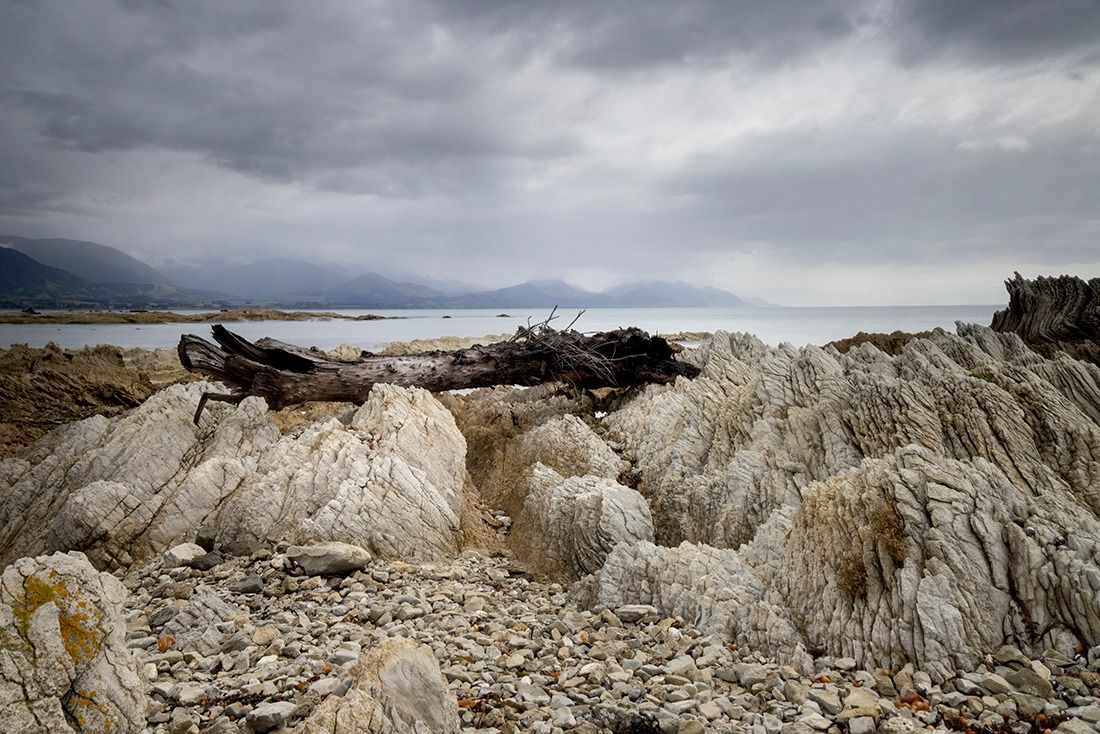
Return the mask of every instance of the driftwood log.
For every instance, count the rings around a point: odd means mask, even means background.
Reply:
[[[399,356],[364,354],[356,361],[338,361],[315,349],[305,349],[266,338],[253,343],[219,325],[212,326],[214,343],[194,335],[182,335],[177,350],[184,369],[215,379],[231,388],[228,394],[204,393],[195,415],[196,424],[208,399],[235,403],[249,396],[260,396],[274,409],[310,401],[338,401],[363,402],[374,384],[383,383],[420,387],[433,391],[501,385],[533,385],[560,380],[584,388],[633,386],[645,383],[669,383],[679,376],[694,377],[699,369],[675,359],[672,345],[635,328],[586,335],[568,329],[559,331],[544,323],[531,327],[521,327],[511,340],[454,351],[435,351]]]

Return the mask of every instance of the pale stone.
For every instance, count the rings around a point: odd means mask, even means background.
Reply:
[[[0,720],[8,732],[49,733],[71,731],[67,720],[80,722],[83,731],[139,732],[144,728],[147,699],[139,661],[127,648],[122,611],[127,592],[120,582],[110,574],[97,572],[80,552],[18,559],[4,570],[0,583],[0,667]]]
[[[392,732],[399,734],[430,732],[441,734],[458,734],[459,727],[454,698],[449,692],[436,659],[430,649],[405,638],[396,638],[385,641],[357,664],[350,673],[355,679],[353,686],[344,696],[330,696],[295,730],[300,734],[351,734],[368,731]]]
[[[326,542],[302,546],[290,546],[287,551],[287,557],[301,568],[306,574],[313,575],[344,574],[364,568],[370,563],[371,559],[369,552],[359,546],[340,542]]]

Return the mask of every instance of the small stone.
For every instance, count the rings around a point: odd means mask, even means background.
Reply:
[[[261,704],[252,709],[245,718],[245,725],[257,732],[267,732],[281,725],[290,719],[297,711],[297,705],[286,701],[281,701]]]
[[[1005,676],[1005,680],[1018,691],[1041,698],[1048,698],[1053,696],[1053,689],[1049,681],[1044,679],[1029,666],[1012,672]]]
[[[276,626],[268,624],[260,627],[255,630],[252,636],[252,642],[258,646],[265,647],[273,642],[279,636],[280,632]]]
[[[569,708],[561,708],[554,710],[551,719],[552,726],[563,728],[570,728],[576,725],[577,721],[575,717]]]
[[[186,563],[188,567],[202,571],[208,571],[224,562],[224,558],[220,553],[214,552],[208,552]]]
[[[832,721],[818,713],[812,713],[802,717],[799,721],[812,729],[819,731],[825,731],[832,725]]]
[[[1007,693],[1013,690],[1012,685],[1003,677],[994,673],[981,674],[977,682],[979,686],[989,693],[994,695]]]
[[[912,734],[917,727],[917,725],[913,719],[897,716],[888,719],[880,724],[879,729],[880,734]]]
[[[723,714],[721,709],[714,701],[708,701],[703,703],[699,704],[698,709],[699,714],[710,720],[718,719]]]
[[[161,627],[178,614],[179,608],[172,604],[169,604],[160,608],[149,617],[149,623],[150,627]]]
[[[634,623],[646,617],[659,615],[655,607],[648,605],[634,604],[618,607],[615,611],[615,615],[623,622]]]
[[[255,575],[251,575],[243,578],[231,586],[231,590],[240,594],[256,594],[263,591],[264,585],[262,578]]]
[[[1096,734],[1096,730],[1090,724],[1078,719],[1069,719],[1061,723],[1054,731],[1057,734]]]
[[[877,706],[880,698],[875,692],[867,688],[859,687],[853,687],[843,701],[846,708],[868,708]]]
[[[327,696],[335,692],[341,685],[341,679],[330,677],[316,681],[309,685],[308,690],[322,697]]]
[[[873,734],[875,730],[875,725],[874,720],[870,717],[857,717],[849,721],[849,734]]]
[[[186,705],[191,705],[197,703],[206,697],[206,690],[205,686],[192,683],[181,683],[172,690],[172,697],[180,703]]]
[[[162,557],[163,564],[165,568],[174,568],[186,564],[195,558],[204,555],[207,551],[200,546],[194,543],[184,543],[175,546],[166,551]]]
[[[823,689],[811,688],[808,694],[809,699],[817,703],[828,714],[835,715],[841,711],[841,703],[838,694],[834,691]]]
[[[322,575],[345,574],[365,568],[371,561],[370,553],[362,547],[346,543],[336,542],[327,542],[303,546],[292,546],[287,549],[287,557],[301,568],[303,572],[309,575]]]
[[[688,655],[682,655],[668,662],[665,667],[668,673],[675,675],[683,675],[696,669],[696,664],[694,659]]]
[[[766,679],[768,675],[768,671],[765,666],[758,664],[741,664],[733,666],[738,681],[743,687],[749,688],[758,683],[763,683]]]

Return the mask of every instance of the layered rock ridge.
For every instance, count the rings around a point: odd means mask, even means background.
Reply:
[[[428,559],[453,556],[458,549],[466,444],[450,413],[425,391],[378,385],[364,405],[342,421],[336,418],[300,425],[284,435],[261,399],[248,399],[234,407],[217,407],[199,428],[190,423],[195,404],[208,383],[171,386],[126,415],[110,419],[99,416],[62,427],[17,457],[0,462],[0,563],[55,550],[82,549],[99,568],[127,568],[201,534],[214,539],[219,546],[246,550],[273,541],[348,541],[381,556]]]
[[[574,589],[585,603],[651,603],[701,624],[713,623],[798,663],[806,651],[854,657],[862,666],[895,668],[909,661],[941,676],[966,668],[1006,641],[1028,650],[1096,645],[1100,636],[1100,368],[1064,357],[1048,361],[1029,349],[1018,336],[960,324],[957,335],[939,331],[908,343],[896,358],[866,344],[842,354],[831,348],[769,348],[751,336],[720,333],[693,355],[703,369],[699,378],[669,387],[651,387],[606,419],[609,435],[633,461],[641,493],[649,500],[659,546],[641,543],[614,551],[603,568]],[[744,619],[747,599],[759,602],[750,623]],[[721,592],[693,584],[701,576]]]
[[[1087,280],[1072,276],[1044,277],[1028,280],[1016,273],[1014,278],[1005,282],[1010,298],[1009,307],[994,314],[991,326],[995,331],[1016,333],[1043,354],[1050,355],[1058,351],[1063,351],[1077,358],[1100,364],[1100,277]]]

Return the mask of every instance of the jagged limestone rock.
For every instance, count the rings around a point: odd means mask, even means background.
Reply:
[[[259,469],[226,502],[221,517],[220,542],[245,538],[268,540],[286,539],[300,544],[334,540],[360,546],[379,556],[409,558],[442,558],[457,552],[462,490],[465,480],[465,443],[450,414],[425,390],[377,384],[363,407],[354,415],[350,428],[334,421],[311,425],[296,436],[283,437],[264,456]]]
[[[114,576],[96,571],[80,552],[19,559],[5,569],[0,584],[0,724],[6,732],[48,733],[67,732],[140,732],[145,725],[145,712],[148,702],[135,658],[127,647],[122,611],[126,590]]]
[[[905,447],[886,458],[865,460],[859,467],[811,487],[795,513],[780,572],[774,576],[775,599],[784,605],[792,619],[799,619],[808,642],[833,654],[863,660],[867,665],[896,669],[909,661],[945,679],[955,670],[975,668],[987,653],[1008,642],[1052,648],[1063,636],[1078,634],[1091,641],[1100,638],[1100,528],[1093,513],[1068,491],[1049,491],[1040,497],[1016,487],[1000,469],[984,459],[966,462],[940,457],[925,448]]]
[[[330,695],[295,731],[299,734],[355,734],[359,732],[373,732],[379,734],[458,734],[459,724],[454,698],[450,693],[431,648],[417,644],[409,638],[393,638],[374,649],[349,672],[355,678],[351,688],[344,696]]]
[[[1038,652],[1046,645],[1089,647],[1099,641],[1095,606],[1085,598],[1100,575],[1100,368],[1062,356],[1046,360],[1015,335],[960,324],[957,335],[940,330],[908,342],[896,357],[866,343],[842,355],[833,348],[769,348],[751,336],[720,334],[691,356],[703,368],[699,378],[648,388],[607,418],[608,433],[634,462],[641,492],[650,501],[658,541],[671,546],[684,541],[737,550],[738,560],[762,582],[761,599],[799,630],[808,648],[854,657],[863,665],[893,667],[910,661],[940,672],[972,665],[975,658],[1006,642]],[[652,577],[653,560],[636,559],[612,586],[631,587],[630,575]],[[876,529],[900,528],[901,537],[890,545],[899,561],[871,542]],[[943,487],[967,510],[946,514],[937,495]],[[996,510],[981,497],[1001,498]]]
[[[1033,344],[1100,340],[1100,277],[1087,280],[1065,275],[1058,277],[1040,277],[1033,280],[1024,279],[1018,272],[1014,278],[1004,282],[1011,298],[1008,307],[994,315],[991,326],[994,331],[1018,333],[1026,342]]]
[[[566,478],[540,463],[532,467],[528,494],[515,529],[516,541],[513,545],[520,550],[520,556],[534,569],[554,577],[571,581],[598,570],[609,552],[618,544],[653,539],[653,528],[648,506],[638,492],[606,478],[589,475]]]
[[[542,385],[530,388],[498,388],[478,390],[464,396],[444,395],[440,398],[452,412],[468,444],[467,467],[486,502],[515,516],[521,512],[532,465],[540,461],[566,477],[587,474],[615,478],[626,466],[577,414],[592,411],[590,398],[564,393],[558,387]]]
[[[302,426],[283,436],[261,399],[249,398],[237,406],[212,405],[198,428],[191,421],[200,393],[213,387],[205,382],[169,387],[126,415],[111,419],[96,417],[61,428],[45,437],[19,458],[0,462],[0,561],[57,549],[82,548],[97,567],[124,568],[195,537],[200,528],[215,528],[218,544],[287,541],[302,543],[333,540],[356,544],[382,556],[429,558],[450,555],[456,550],[465,471],[465,442],[449,413],[426,391],[378,385],[348,426],[334,419]]]
[[[747,643],[757,650],[765,650],[806,671],[812,671],[812,660],[806,651],[802,637],[786,616],[785,611],[764,599],[767,590],[763,582],[740,558],[736,551],[684,542],[676,548],[660,547],[646,541],[631,544],[619,544],[608,556],[602,568],[574,584],[570,592],[572,598],[583,606],[615,608],[628,604],[650,604],[666,616],[679,616],[694,626]]]

